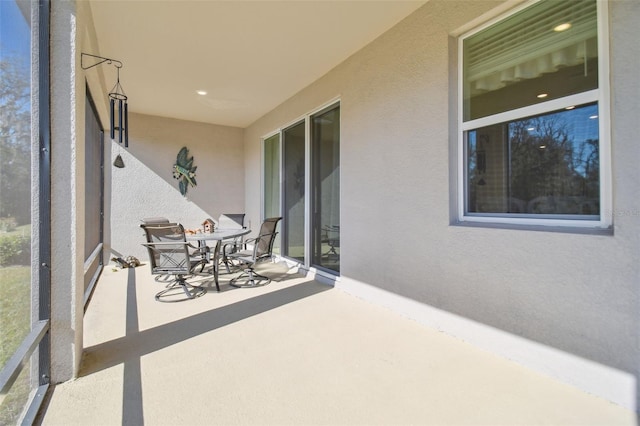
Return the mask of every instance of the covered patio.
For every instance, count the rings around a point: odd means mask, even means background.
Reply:
[[[211,291],[196,300],[174,304],[157,303],[152,295],[163,285],[152,278],[147,265],[125,270],[106,268],[97,287],[84,320],[84,355],[78,379],[56,385],[42,419],[43,425],[132,424],[168,425],[331,424],[579,424],[636,425],[635,413],[486,352],[338,289],[297,273],[283,262],[261,265],[261,271],[275,278],[269,286],[251,289],[235,289],[227,284],[232,275],[221,275],[222,292],[216,293],[209,278],[195,278]]]
[[[25,145],[30,150],[30,175],[24,177],[31,202],[26,224],[31,232],[29,264],[20,265],[22,293],[26,337],[18,336],[0,387],[26,399],[10,415],[46,425],[339,424],[637,424],[640,396],[640,290],[640,196],[637,134],[640,2],[616,0],[585,0],[572,2],[512,0],[326,1],[16,1],[8,2],[21,14],[33,93]],[[226,214],[242,214],[251,238],[266,218],[281,217],[274,261],[257,269],[274,280],[261,288],[237,289],[228,285],[234,273],[222,274],[218,293],[211,276],[193,278],[210,291],[197,299],[174,304],[159,303],[153,298],[164,286],[150,275],[140,222],[148,217],[163,217],[193,230]],[[505,45],[491,61],[483,61],[485,40],[515,40],[514,31],[527,43]],[[145,266],[117,269],[111,258],[137,256]],[[113,88],[121,84],[128,98],[114,110]],[[538,39],[529,36],[522,22],[540,23]],[[537,62],[566,57],[572,60],[540,69]],[[516,71],[532,71],[517,81]]]

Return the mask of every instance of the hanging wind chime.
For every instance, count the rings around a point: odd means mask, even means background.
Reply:
[[[127,97],[120,83],[119,72],[123,65],[120,61],[91,54],[81,53],[81,69],[86,70],[105,63],[112,65],[116,68],[117,74],[117,79],[116,83],[112,89],[108,94],[110,106],[110,136],[112,140],[116,140],[116,130],[118,134],[117,140],[120,145],[124,142],[124,147],[128,149],[128,110]],[[99,59],[99,61],[85,67],[83,64],[85,56]],[[114,162],[114,166],[120,168],[124,168],[124,163],[119,153]]]
[[[119,71],[122,66],[120,63],[120,66],[116,65],[117,71],[117,81],[113,89],[109,94],[110,102],[110,111],[111,139],[115,139],[115,131],[118,130],[118,142],[122,143],[124,138],[124,145],[126,149],[128,146],[128,110],[127,97],[120,83],[119,76]],[[116,109],[117,111],[117,127],[115,122],[116,116]],[[116,100],[117,102],[117,109],[116,106]]]

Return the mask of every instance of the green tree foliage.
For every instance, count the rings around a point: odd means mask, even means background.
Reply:
[[[11,56],[5,56],[0,62],[0,217],[15,217],[19,224],[25,224],[30,222],[30,204],[31,134],[30,87],[30,71],[19,66],[19,61],[13,60]]]

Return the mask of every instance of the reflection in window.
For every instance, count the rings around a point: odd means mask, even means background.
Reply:
[[[460,38],[459,48],[462,55],[460,88],[461,100],[459,122],[463,154],[460,168],[463,187],[459,194],[461,220],[481,222],[597,227],[610,227],[610,218],[607,214],[610,198],[608,187],[608,164],[600,165],[600,158],[608,158],[609,144],[607,121],[598,119],[608,115],[608,95],[599,82],[608,66],[607,57],[599,49],[600,40],[607,38],[599,21],[607,22],[606,7],[596,0],[557,1],[540,0],[513,11],[491,24],[472,31]]]
[[[303,121],[284,130],[282,134],[283,152],[284,187],[283,195],[284,217],[282,229],[283,233],[283,242],[282,251],[285,256],[302,261],[305,261],[305,235],[306,217],[305,213],[306,191],[305,178],[306,174],[305,161],[305,122]]]
[[[312,199],[314,215],[312,220],[313,232],[313,243],[312,260],[313,264],[337,273],[340,271],[340,110],[339,106],[330,110],[311,117],[312,128],[311,135],[312,157]]]
[[[571,215],[591,219],[600,215],[599,172],[599,147],[598,108],[596,103],[489,126],[468,132],[467,143],[467,186],[468,190],[467,209],[468,213],[510,213],[516,215]]]

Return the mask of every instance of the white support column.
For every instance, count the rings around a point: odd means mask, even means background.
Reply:
[[[57,383],[71,379],[77,375],[82,353],[83,297],[83,258],[84,234],[82,229],[84,209],[81,205],[84,188],[83,170],[84,149],[83,124],[84,108],[78,108],[79,100],[84,101],[84,79],[76,73],[80,70],[79,62],[80,52],[77,52],[76,3],[72,1],[51,2],[51,156],[52,160],[51,175],[51,249],[51,368],[52,382]]]

